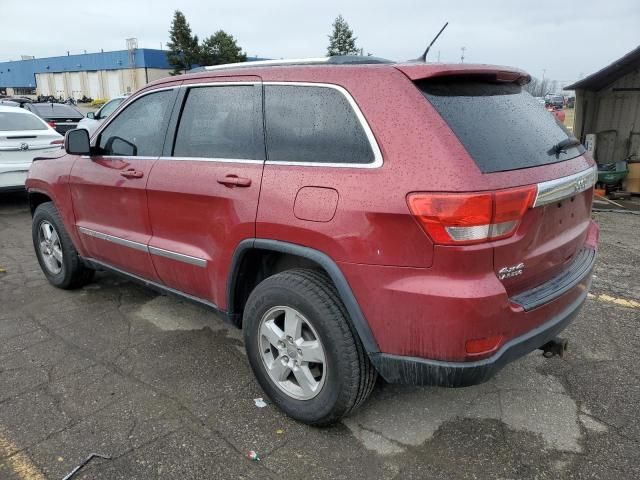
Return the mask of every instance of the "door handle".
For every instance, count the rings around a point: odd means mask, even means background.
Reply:
[[[240,187],[249,187],[251,184],[251,178],[239,177],[235,175],[231,174],[218,179],[218,183],[231,187],[235,186]]]
[[[122,172],[121,170],[120,175],[127,178],[141,178],[144,176],[144,172],[132,169],[127,170],[123,171]]]

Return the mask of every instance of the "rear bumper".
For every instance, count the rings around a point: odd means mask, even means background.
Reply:
[[[588,288],[563,311],[545,323],[530,331],[505,343],[500,350],[490,357],[482,360],[470,362],[453,362],[441,361],[379,353],[370,356],[372,362],[381,376],[389,383],[397,383],[451,387],[462,387],[482,383],[488,380],[507,364],[523,356],[540,347],[552,339],[565,328],[579,312],[587,296]]]
[[[0,165],[0,190],[4,191],[13,190],[24,188],[27,175],[31,162],[26,163]]]

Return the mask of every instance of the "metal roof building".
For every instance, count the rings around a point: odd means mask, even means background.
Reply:
[[[633,50],[604,68],[565,88],[565,90],[576,90],[574,134],[584,143],[587,134],[595,134],[595,159],[600,163],[610,163],[623,160],[630,155],[635,155],[634,159],[640,159],[640,46]]]
[[[95,98],[107,98],[136,90],[148,82],[168,75],[171,70],[166,57],[166,51],[153,49],[136,48],[132,50],[124,50],[12,61],[0,62],[0,90],[9,95],[51,95],[65,98],[70,97],[79,98],[83,96]]]

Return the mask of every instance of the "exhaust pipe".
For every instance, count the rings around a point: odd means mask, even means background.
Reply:
[[[543,356],[546,358],[551,358],[557,355],[563,357],[568,347],[568,340],[560,337],[556,337],[540,347],[538,348],[543,351]]]

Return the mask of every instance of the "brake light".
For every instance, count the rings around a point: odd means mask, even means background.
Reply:
[[[410,210],[425,231],[435,243],[447,245],[469,245],[509,237],[514,233],[525,212],[532,207],[537,191],[537,186],[528,186],[490,192],[466,193],[413,193],[408,196],[408,203]]]
[[[56,127],[56,123],[53,121],[47,121],[47,124],[50,126],[55,129]]]

